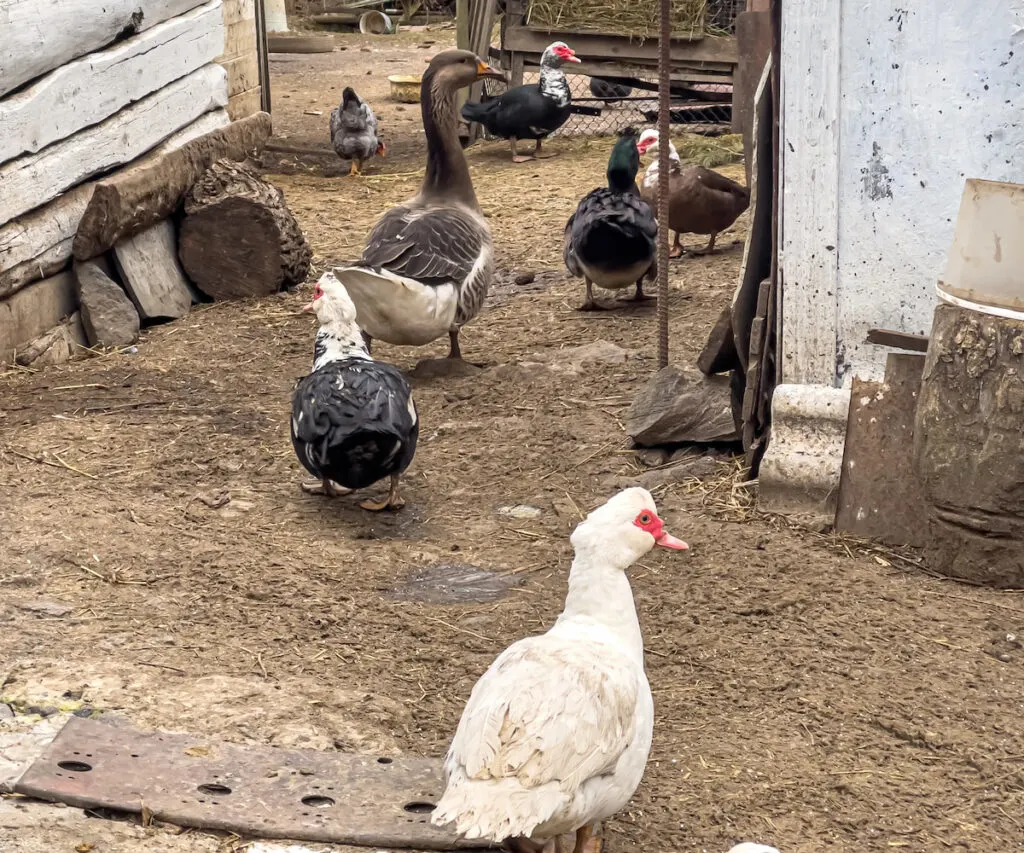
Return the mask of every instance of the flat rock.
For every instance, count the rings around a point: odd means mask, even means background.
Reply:
[[[639,393],[627,414],[626,431],[638,445],[648,447],[681,443],[715,443],[734,442],[740,439],[733,419],[729,378],[725,376],[708,377],[695,370],[669,366],[658,372]]]
[[[122,288],[95,262],[87,261],[74,264],[83,327],[90,346],[118,347],[130,345],[138,339],[140,328],[140,318],[135,306]]]
[[[626,349],[606,340],[598,340],[584,345],[556,350],[550,350],[537,356],[538,360],[549,362],[554,369],[575,373],[583,372],[587,365],[610,365],[623,364],[636,355],[636,351]]]
[[[74,609],[70,606],[59,602],[43,600],[35,600],[17,603],[16,607],[21,610],[39,615],[59,618],[69,615]]]
[[[512,506],[503,506],[498,509],[498,514],[505,517],[522,520],[539,518],[543,513],[543,510],[537,507],[528,505],[521,504]]]

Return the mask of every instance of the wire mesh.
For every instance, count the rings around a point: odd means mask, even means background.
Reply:
[[[658,112],[657,73],[652,71],[635,79],[649,83],[650,88],[628,87],[616,78],[608,79],[567,73],[574,107],[588,111],[598,111],[597,115],[573,113],[568,120],[553,136],[612,136],[627,125],[641,126],[656,124]],[[695,83],[685,86],[674,84],[670,116],[674,128],[693,132],[721,133],[732,125],[732,85],[722,83]],[[508,89],[505,83],[488,79],[485,84],[485,99],[496,97]],[[534,72],[526,72],[523,83],[537,83],[540,76]],[[494,138],[485,132],[485,138]]]

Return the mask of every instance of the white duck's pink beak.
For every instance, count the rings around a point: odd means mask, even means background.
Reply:
[[[688,550],[689,547],[687,543],[673,536],[665,531],[663,531],[656,539],[656,545],[662,547],[674,550]]]

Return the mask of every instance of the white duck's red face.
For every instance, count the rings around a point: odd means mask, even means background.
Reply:
[[[674,550],[688,550],[687,543],[673,536],[664,530],[664,523],[654,511],[645,509],[638,514],[634,520],[633,524],[653,537],[656,545]]]
[[[303,307],[304,311],[315,312],[321,323],[336,323],[348,326],[356,321],[356,309],[344,285],[336,278],[332,272],[325,272],[315,285],[311,301]]]
[[[637,143],[637,150],[642,156],[652,147],[658,144],[659,138],[657,131],[645,130],[641,135]]]

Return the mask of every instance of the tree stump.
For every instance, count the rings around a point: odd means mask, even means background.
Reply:
[[[185,199],[185,216],[179,236],[179,257],[188,276],[204,293],[217,300],[267,295],[303,282],[307,274],[312,254],[299,226],[286,205],[281,191],[262,179],[247,165],[220,159],[205,171]]]
[[[951,577],[1000,588],[1024,588],[1024,322],[996,317],[943,303],[936,308],[915,420],[914,463],[924,494],[929,523],[929,542],[925,547],[930,569]]]

